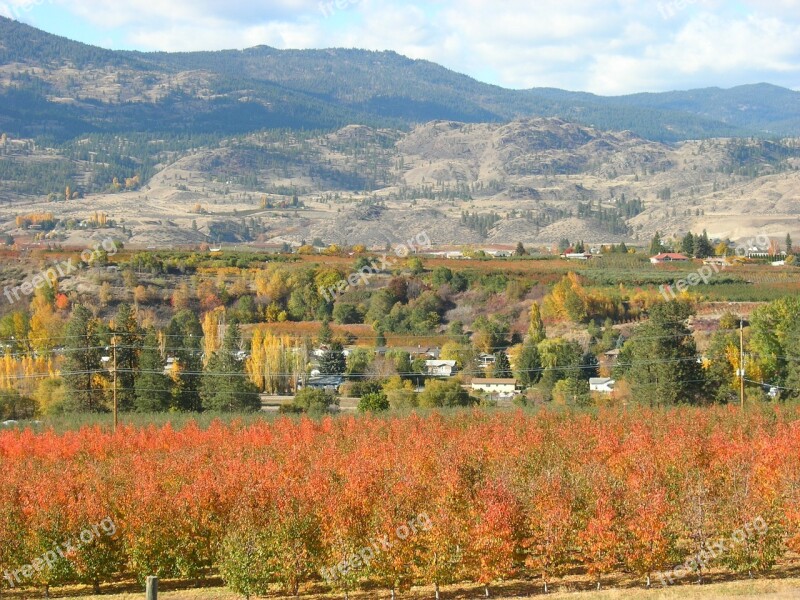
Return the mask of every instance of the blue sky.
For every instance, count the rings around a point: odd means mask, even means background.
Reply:
[[[263,44],[281,48],[355,47],[376,50],[393,50],[410,57],[430,60],[487,82],[513,88],[552,87],[612,94],[717,86],[725,87],[764,81],[800,90],[800,0],[475,0],[226,0],[0,0],[0,13],[54,33],[109,48],[171,51],[240,48]]]

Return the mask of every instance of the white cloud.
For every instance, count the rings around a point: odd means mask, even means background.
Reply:
[[[129,47],[169,50],[237,48],[265,44],[281,48],[357,47],[375,50],[391,49],[414,58],[427,59],[508,87],[554,86],[608,94],[769,81],[797,89],[800,83],[800,0],[744,0],[734,3],[717,0],[514,0],[492,3],[482,0],[293,0],[161,0],[54,0],[86,21],[111,30]],[[7,0],[22,5],[43,0]]]

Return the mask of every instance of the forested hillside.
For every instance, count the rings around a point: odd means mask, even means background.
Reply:
[[[629,130],[654,141],[670,141],[710,137],[764,135],[796,135],[800,130],[800,116],[796,92],[772,86],[748,86],[727,90],[705,90],[608,98],[547,89],[509,90],[483,83],[427,61],[413,60],[391,52],[338,49],[316,50],[280,50],[264,46],[243,50],[170,54],[110,51],[61,38],[8,19],[0,18],[0,63],[5,64],[0,80],[3,89],[0,106],[0,123],[4,131],[23,137],[49,136],[62,141],[85,133],[145,131],[164,134],[213,132],[224,135],[271,128],[328,129],[354,123],[400,127],[438,119],[472,122],[501,122],[532,116],[560,117],[604,129]]]

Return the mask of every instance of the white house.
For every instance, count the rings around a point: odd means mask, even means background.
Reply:
[[[427,375],[434,377],[450,377],[454,376],[457,370],[456,361],[452,360],[426,360],[425,363]]]
[[[690,259],[686,256],[682,254],[676,253],[662,253],[657,255],[650,258],[651,264],[668,264],[674,262],[688,262]]]
[[[473,391],[478,392],[482,392],[500,397],[510,397],[514,396],[517,390],[517,381],[514,379],[477,379],[473,380],[471,386]]]
[[[590,391],[593,392],[609,394],[614,391],[615,380],[608,378],[590,378],[589,382],[590,384]]]
[[[486,367],[495,364],[496,358],[494,354],[483,353],[479,355],[479,362],[482,367]]]

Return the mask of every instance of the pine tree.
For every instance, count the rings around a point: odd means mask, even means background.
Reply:
[[[160,412],[169,409],[171,397],[170,388],[170,379],[163,372],[163,361],[158,346],[158,336],[155,328],[149,328],[145,335],[143,345],[139,359],[139,372],[135,382],[135,388],[134,409],[139,412]]]
[[[655,255],[660,254],[663,250],[663,245],[660,232],[657,231],[652,239],[650,246],[650,254]]]
[[[493,377],[503,379],[507,379],[512,377],[511,366],[507,354],[503,351],[495,353],[495,362],[493,366]]]
[[[714,251],[713,247],[711,244],[706,230],[704,230],[701,236],[698,237],[696,241],[695,254],[696,258],[707,258],[713,255]]]
[[[103,390],[100,382],[101,364],[101,355],[97,330],[97,322],[86,307],[77,305],[65,329],[66,344],[63,376],[65,387],[65,399],[64,406],[66,410],[76,412],[102,412],[106,410],[103,400]]]
[[[318,333],[318,340],[319,344],[329,344],[332,340],[333,335],[329,319],[326,317],[323,321]]]
[[[683,238],[681,244],[681,251],[687,256],[691,257],[695,255],[695,236],[689,231]]]
[[[785,247],[787,256],[792,255],[793,255],[793,241],[790,234],[787,233],[785,240]]]
[[[241,341],[241,336],[238,324],[234,319],[227,326],[222,345],[219,351],[213,354],[203,374],[200,394],[204,410],[231,412],[246,412],[255,411],[260,408],[260,399],[257,388],[246,376],[243,359],[239,357]]]
[[[141,348],[141,332],[134,312],[131,306],[127,304],[121,304],[114,319],[112,332],[116,339],[116,348],[113,356],[116,360],[114,367],[116,369],[117,393],[118,406],[121,411],[130,411],[134,408],[135,394],[134,386]]]
[[[514,255],[518,257],[525,256],[528,254],[527,251],[522,243],[523,242],[518,242],[518,243],[514,252]]]
[[[167,357],[176,359],[177,365],[174,381],[172,405],[179,410],[199,412],[202,408],[199,393],[201,382],[201,372],[203,368],[202,351],[202,343],[203,333],[201,324],[196,314],[189,310],[183,310],[176,314],[165,331],[165,352]]]
[[[320,365],[319,369],[321,374],[328,375],[344,375],[346,368],[346,359],[344,355],[342,345],[337,342],[332,344],[330,349],[324,353],[320,360]]]
[[[629,364],[625,378],[630,384],[634,397],[641,402],[662,406],[701,401],[705,383],[703,369],[697,361],[698,354],[694,339],[685,322],[692,313],[691,307],[684,302],[672,301],[656,305],[651,309],[649,322],[637,329],[636,333],[626,344],[620,357],[620,364]]]

